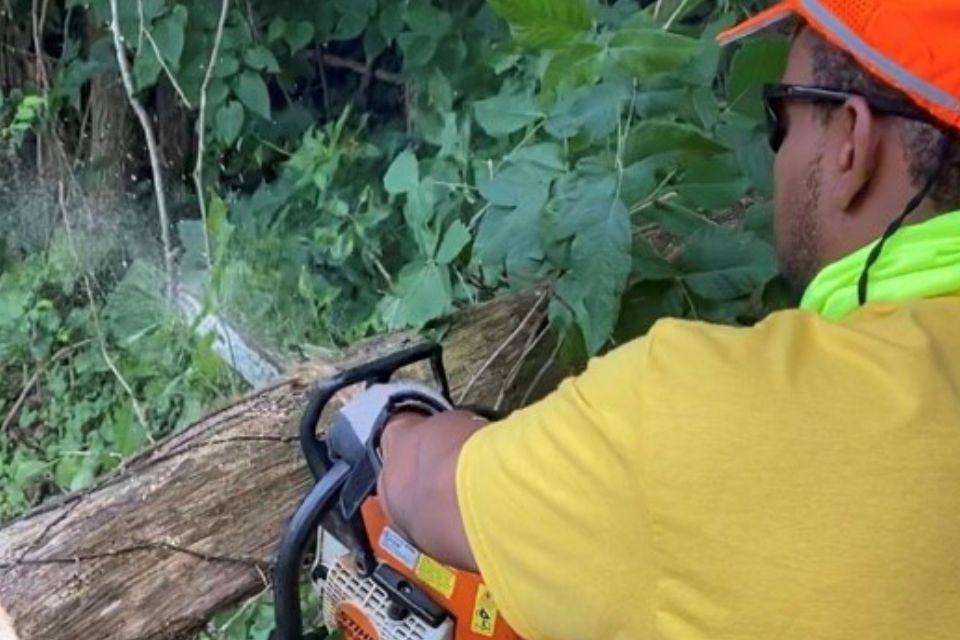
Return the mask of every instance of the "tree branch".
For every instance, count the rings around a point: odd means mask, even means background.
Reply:
[[[221,46],[231,0],[222,0],[221,11],[213,46],[200,90],[199,115],[197,125],[197,155],[196,164],[193,174],[201,216],[207,266],[212,274],[213,268],[213,256],[207,221],[208,213],[204,189],[203,172],[204,157],[206,149],[206,117],[208,88],[212,78]]]
[[[369,66],[355,60],[327,53],[321,51],[319,55],[319,60],[322,65],[327,68],[348,70],[364,76],[372,74]],[[382,82],[399,86],[405,86],[406,82],[402,75],[383,70],[377,69],[372,71],[373,77]]]
[[[174,253],[171,236],[169,215],[167,207],[160,153],[152,121],[145,109],[136,96],[135,88],[119,22],[117,0],[110,0],[111,18],[111,27],[117,59],[128,100],[139,121],[146,140],[151,166],[161,228],[161,240],[163,245],[165,274],[167,279],[166,289],[166,299],[173,301],[176,287],[174,268]]]
[[[51,365],[70,356],[77,350],[89,344],[91,340],[87,339],[69,346],[62,348],[47,360],[41,363],[27,382],[0,426],[0,433],[5,433],[10,427],[22,408],[30,393],[39,380],[44,371]]]

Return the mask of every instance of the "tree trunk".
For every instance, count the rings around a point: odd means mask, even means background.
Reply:
[[[84,120],[89,120],[89,146],[86,156],[86,165],[89,182],[88,198],[97,204],[97,208],[107,212],[113,205],[126,199],[127,190],[131,183],[131,174],[139,160],[133,154],[144,155],[134,148],[134,132],[132,116],[124,89],[115,69],[97,75],[90,82]],[[88,47],[109,34],[97,22],[95,12],[90,10],[86,12],[85,43]]]
[[[191,115],[182,103],[176,91],[168,79],[163,78],[156,88],[155,93],[157,121],[157,130],[164,170],[170,184],[178,184],[183,182],[190,172],[190,161],[195,147]]]
[[[332,362],[304,365],[280,382],[237,401],[125,464],[122,470],[90,490],[68,496],[55,505],[42,508],[0,529],[0,606],[10,614],[22,640],[94,639],[135,640],[184,637],[220,609],[267,588],[275,547],[291,514],[312,483],[296,442],[296,423],[313,383],[345,367],[410,346],[420,340],[408,333],[379,338],[351,350]],[[518,379],[530,379],[545,361],[544,350],[524,355],[540,328],[540,291],[497,301],[465,312],[454,323],[445,340],[446,359],[455,399],[469,385],[468,401],[492,405],[520,361],[530,369]],[[526,390],[522,388],[508,392],[508,405]]]
[[[29,38],[18,23],[13,20],[13,16],[5,12],[2,6],[0,6],[0,89],[8,90],[26,85],[27,70],[32,60],[29,45]]]

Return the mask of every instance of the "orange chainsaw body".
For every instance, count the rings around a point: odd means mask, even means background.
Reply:
[[[363,523],[374,554],[378,560],[388,565],[430,596],[455,621],[453,640],[522,640],[509,626],[500,614],[493,597],[478,574],[451,568],[416,550],[390,527],[378,498],[370,497],[362,505]],[[337,611],[337,621],[349,640],[378,640],[374,626],[359,607],[348,605]]]

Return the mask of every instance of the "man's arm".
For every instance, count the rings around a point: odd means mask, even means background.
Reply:
[[[639,488],[648,453],[642,426],[647,423],[649,399],[660,402],[660,388],[640,390],[647,382],[648,342],[638,341],[594,360],[583,375],[567,380],[550,396],[491,425],[469,413],[453,412],[427,419],[417,416],[398,416],[383,434],[384,471],[379,487],[390,519],[418,548],[448,564],[480,572],[505,619],[517,633],[526,638],[610,638],[626,627],[638,632],[629,637],[655,636],[647,618],[637,622],[638,613],[648,612],[655,595],[656,566],[646,500]]]
[[[469,438],[488,423],[485,419],[465,411],[454,411],[427,418],[415,413],[406,413],[393,418],[384,433],[381,442],[383,465],[378,491],[384,508],[391,523],[427,554],[453,566],[473,571],[477,571],[477,564],[467,540],[456,492],[456,472],[461,450]]]

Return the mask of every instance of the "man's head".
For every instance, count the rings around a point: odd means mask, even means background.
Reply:
[[[804,100],[784,100],[780,106],[786,132],[775,162],[776,237],[784,274],[794,287],[802,291],[823,267],[877,239],[937,170],[942,154],[944,133],[933,125],[872,110],[864,96],[886,98],[910,105],[908,97],[867,72],[853,57],[829,43],[809,27],[796,32],[783,82],[833,89],[855,94],[843,104],[827,104]],[[953,149],[947,165],[929,196],[913,216],[914,222],[943,211],[960,208],[960,150]]]

